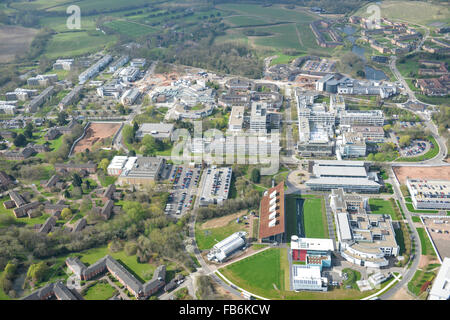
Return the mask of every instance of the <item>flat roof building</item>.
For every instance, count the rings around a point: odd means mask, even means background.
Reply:
[[[243,106],[233,106],[232,109],[231,114],[229,119],[228,130],[232,132],[241,132],[243,129],[244,121],[245,107]]]
[[[410,193],[413,205],[415,209],[435,209],[450,210],[450,181],[446,180],[427,180],[411,179],[407,179],[406,184]]]
[[[206,206],[210,204],[219,204],[228,198],[231,184],[232,172],[232,167],[213,167],[208,169],[203,175],[204,175],[205,182],[201,191],[200,198],[200,202],[199,202],[201,206]]]
[[[321,270],[319,266],[306,265],[300,265],[292,264],[292,278],[293,276],[292,285],[294,290],[297,291],[303,290],[314,291],[327,291],[327,278],[321,276]]]
[[[165,164],[165,159],[161,158],[153,157],[132,157],[125,165],[122,170],[121,174],[119,175],[118,182],[121,185],[125,184],[138,185],[143,185],[147,184],[152,183],[160,179],[160,175]]]
[[[243,231],[240,231],[235,233],[223,240],[216,244],[210,251],[207,256],[208,260],[213,260],[219,262],[223,262],[231,255],[238,250],[245,246],[247,233]]]
[[[140,127],[136,133],[136,138],[140,140],[146,135],[150,135],[156,139],[170,139],[172,138],[172,134],[174,130],[174,124],[158,123],[143,123]]]
[[[428,297],[428,300],[450,300],[450,258],[445,257],[443,261],[438,274],[435,279]]]

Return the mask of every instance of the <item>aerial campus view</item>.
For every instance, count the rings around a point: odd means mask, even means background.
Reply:
[[[174,305],[183,301],[187,308],[178,314],[189,314],[188,305],[204,300],[255,301],[262,303],[272,300],[446,300],[450,299],[450,8],[448,1],[286,0],[6,0],[0,2],[0,300],[104,300],[172,300]]]

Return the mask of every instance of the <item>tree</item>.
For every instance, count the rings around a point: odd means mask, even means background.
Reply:
[[[23,147],[27,145],[27,140],[24,134],[18,134],[14,140],[13,139],[13,144],[17,147]]]
[[[70,208],[64,208],[61,212],[61,218],[63,218],[65,220],[69,220],[72,216],[72,212]]]
[[[108,165],[109,167],[110,162],[107,158],[103,158],[100,162],[98,166],[100,168],[106,173],[107,171]]]
[[[71,196],[69,191],[67,190],[65,190],[63,194],[66,199],[70,198]]]
[[[125,142],[130,144],[134,142],[135,140],[135,133],[133,127],[129,125],[125,125],[122,131],[123,138]]]
[[[411,143],[411,136],[407,135],[404,135],[400,137],[399,142],[400,146],[402,147],[409,146]]]
[[[388,132],[392,130],[392,125],[388,124],[384,126],[383,127],[384,131]]]
[[[24,134],[26,138],[31,139],[33,135],[33,125],[30,121],[26,126],[24,130]]]
[[[73,176],[73,181],[72,183],[74,187],[80,187],[82,183],[82,180],[80,176],[76,173],[74,173]]]
[[[44,261],[38,262],[40,263],[30,265],[30,266],[27,273],[27,278],[30,279],[35,282],[39,282],[42,281],[45,276],[49,270],[49,269],[46,262]]]
[[[124,247],[125,252],[127,256],[132,256],[136,254],[137,250],[137,245],[134,241],[132,242],[127,242]]]
[[[260,170],[258,168],[254,168],[251,173],[251,181],[255,183],[259,183],[260,181]]]
[[[64,111],[60,112],[59,112],[57,116],[57,120],[58,124],[62,126],[66,124],[67,122],[66,117],[67,119],[67,113]]]

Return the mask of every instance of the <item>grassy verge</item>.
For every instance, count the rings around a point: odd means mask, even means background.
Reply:
[[[436,254],[434,250],[431,242],[424,228],[417,228],[417,232],[418,232],[421,243],[422,252],[422,255],[427,255],[436,256]]]

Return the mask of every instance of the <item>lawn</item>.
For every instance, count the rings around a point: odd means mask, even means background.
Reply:
[[[107,300],[113,296],[117,291],[117,290],[112,287],[109,283],[99,282],[97,282],[86,290],[83,296],[85,300]]]
[[[371,211],[372,214],[387,214],[391,216],[392,220],[398,220],[397,215],[395,211],[395,209],[393,205],[390,201],[381,199],[371,198],[369,200],[369,204]]]
[[[244,220],[240,218],[240,222],[238,224],[235,219],[231,221],[225,226],[216,228],[206,229],[202,229],[200,225],[196,225],[195,234],[196,242],[198,246],[199,250],[204,250],[212,248],[215,244],[226,238],[232,234],[238,231],[245,230]]]
[[[342,270],[342,272],[347,274],[347,280],[343,281],[343,285],[346,286],[350,286],[354,289],[359,290],[359,289],[356,282],[360,280],[361,279],[361,275],[360,272],[357,271],[350,268],[346,268]]]
[[[285,206],[286,217],[287,239],[289,239],[293,235],[298,235],[307,237],[312,238],[329,238],[328,230],[323,198],[317,196],[307,195],[302,195],[301,197],[293,195],[286,196],[286,202]],[[297,199],[301,200],[303,211],[302,216],[303,220],[302,222],[303,230],[298,230],[297,209]]]
[[[408,283],[408,287],[409,291],[410,291],[418,297],[421,293],[421,289],[424,284],[428,281],[432,281],[436,275],[434,272],[426,272],[421,270],[417,270],[414,275],[410,282]]]
[[[358,290],[354,289],[330,288],[328,292],[317,292],[307,291],[297,292],[289,291],[288,284],[289,272],[286,252],[286,248],[272,248],[229,265],[219,270],[227,279],[236,285],[254,294],[262,296],[269,299],[288,300],[357,300],[375,293],[378,290],[373,290],[362,293]]]
[[[413,216],[411,217],[413,222],[421,223],[421,221],[420,217],[416,216]]]
[[[405,202],[406,208],[407,206],[408,211],[415,213],[438,213],[438,211],[436,210],[419,210],[415,209],[412,203]]]
[[[424,228],[417,228],[417,232],[418,232],[421,244],[422,251],[422,255],[427,255],[436,256],[436,254],[434,250],[430,240]]]

